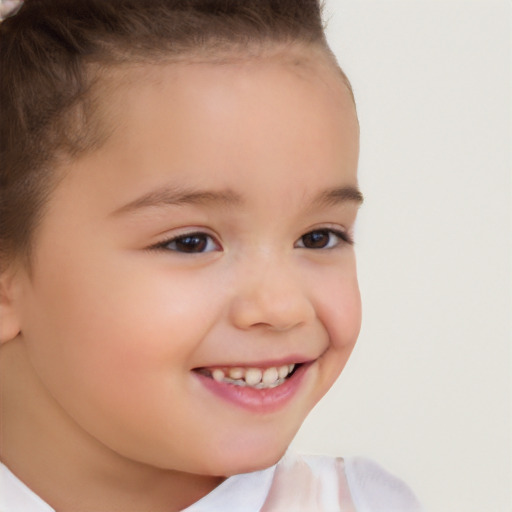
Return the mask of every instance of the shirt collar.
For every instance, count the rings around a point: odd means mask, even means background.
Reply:
[[[265,470],[236,475],[229,478],[200,500],[184,510],[183,512],[238,512],[242,509],[246,512],[258,512],[262,506],[271,486],[275,465]],[[31,490],[8,469],[5,465],[0,462],[0,512],[56,512]]]
[[[8,469],[5,465],[0,462],[0,512],[17,512],[22,510],[24,512],[56,512],[32,491]]]

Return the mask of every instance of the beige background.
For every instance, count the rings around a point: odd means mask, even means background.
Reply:
[[[296,448],[306,452],[370,456],[409,482],[429,512],[510,512],[512,480],[511,459],[511,179],[510,175],[511,105],[511,2],[482,0],[327,0],[329,39],[340,61],[353,83],[362,127],[361,187],[366,197],[356,236],[364,311],[363,329],[355,351],[339,382],[314,411],[295,440]]]

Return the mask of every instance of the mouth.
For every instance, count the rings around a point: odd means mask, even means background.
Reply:
[[[255,389],[271,389],[282,385],[298,370],[302,363],[294,363],[277,366],[263,367],[244,367],[240,366],[232,367],[222,367],[200,368],[194,370],[204,376],[213,380],[242,387],[249,387]]]
[[[196,368],[193,371],[199,381],[209,392],[227,402],[255,413],[270,413],[275,412],[285,407],[302,388],[310,386],[305,383],[312,380],[307,377],[316,360],[291,363],[287,361],[273,366],[266,364],[204,367]]]

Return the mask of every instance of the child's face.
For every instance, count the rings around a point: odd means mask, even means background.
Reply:
[[[40,382],[79,426],[79,442],[101,446],[133,460],[194,473],[227,474],[256,469],[274,462],[285,450],[309,411],[330,387],[344,367],[360,329],[360,303],[353,246],[342,239],[351,234],[358,207],[357,186],[358,129],[353,103],[337,72],[313,60],[299,65],[272,58],[229,64],[175,64],[130,72],[124,85],[110,98],[109,121],[114,133],[101,149],[73,163],[54,193],[36,237],[32,278],[22,278],[21,339]],[[207,375],[234,367],[265,369],[306,362],[282,385],[262,390],[219,382]],[[55,404],[54,422],[65,421]],[[276,371],[269,370],[264,378],[272,382]]]

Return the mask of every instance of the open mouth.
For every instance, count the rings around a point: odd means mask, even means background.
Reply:
[[[193,370],[200,374],[218,382],[222,382],[236,386],[258,389],[265,389],[274,388],[280,386],[296,372],[303,364],[298,363],[265,368],[249,367],[223,367],[201,368]]]

